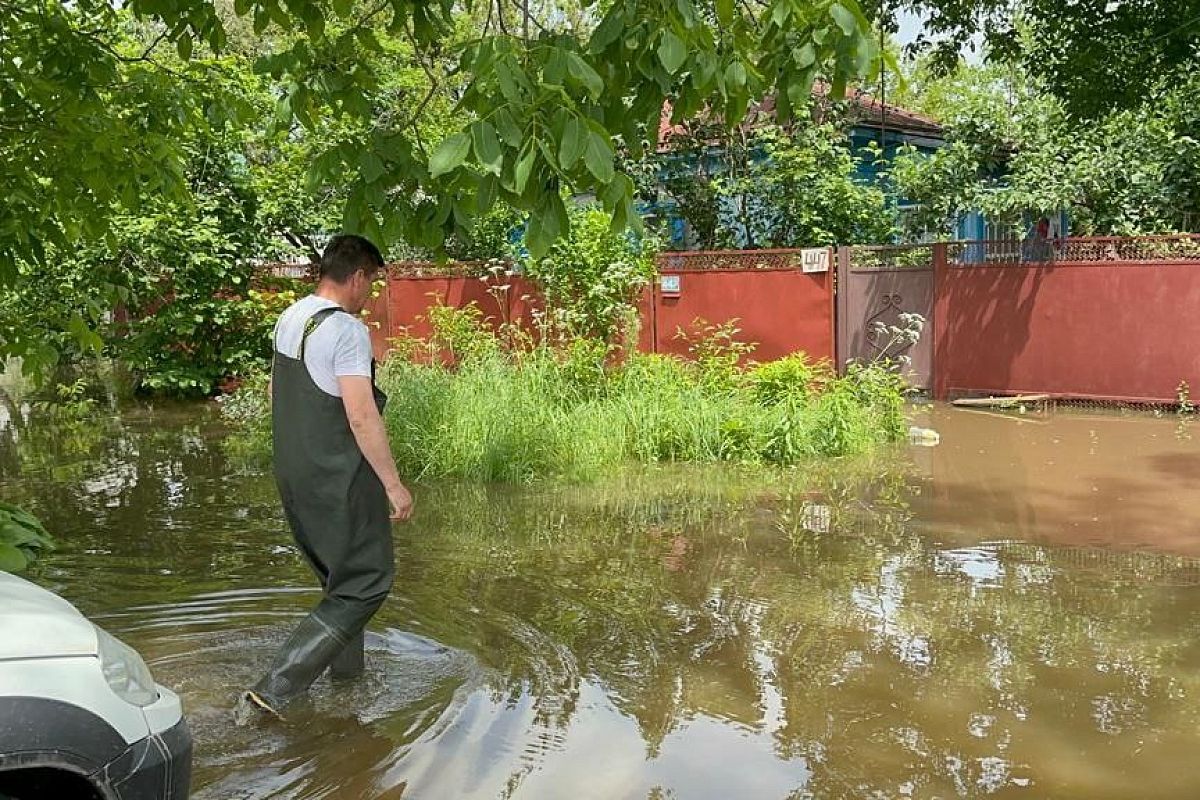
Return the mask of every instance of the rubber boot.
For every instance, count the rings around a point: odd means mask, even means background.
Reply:
[[[247,699],[264,710],[279,716],[290,701],[305,693],[318,676],[326,669],[347,644],[346,636],[327,624],[314,614],[309,614],[297,627],[277,654],[269,672],[247,692]]]
[[[341,651],[330,664],[330,678],[335,681],[346,681],[355,679],[362,675],[365,669],[365,637],[363,631],[359,631],[356,635],[352,636]]]

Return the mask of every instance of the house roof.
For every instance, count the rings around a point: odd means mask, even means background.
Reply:
[[[878,99],[864,91],[851,89],[847,93],[850,118],[854,123],[874,127],[885,126],[888,130],[903,134],[941,139],[943,135],[943,127],[935,120],[922,114],[887,103],[881,103]],[[771,94],[749,108],[741,127],[745,130],[750,130],[773,121],[775,117],[775,97]],[[658,150],[666,149],[671,138],[688,133],[684,123],[671,123],[672,107],[669,101],[663,105],[658,135]],[[813,86],[813,97],[818,100],[818,116],[821,104],[828,102],[829,88],[827,84],[819,82]]]

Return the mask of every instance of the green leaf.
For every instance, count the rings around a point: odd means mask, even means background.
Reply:
[[[657,52],[661,63],[668,73],[674,74],[682,67],[687,55],[684,42],[669,29],[663,33],[661,42]]]
[[[0,521],[0,543],[9,544],[16,547],[24,547],[40,544],[40,535],[26,527],[12,520]]]
[[[727,27],[732,24],[734,15],[734,0],[716,0],[716,9],[718,20],[722,26]]]
[[[503,152],[494,126],[489,122],[485,120],[472,125],[472,141],[476,157],[486,170],[494,175],[500,175],[503,159]]]
[[[354,0],[333,0],[332,5],[334,12],[338,17],[343,18],[349,17],[353,10]]]
[[[538,259],[545,257],[553,244],[553,240],[547,233],[542,215],[534,213],[530,218],[526,227],[525,238],[525,245],[533,258]]]
[[[817,61],[817,53],[812,43],[808,43],[793,51],[793,58],[796,68],[801,69],[806,69]]]
[[[847,8],[839,2],[834,2],[830,8],[830,13],[834,20],[846,36],[853,36],[856,32],[858,28],[857,21],[854,14]]]
[[[565,124],[559,151],[559,160],[561,167],[565,170],[570,170],[583,154],[588,142],[588,131],[586,125],[582,123],[575,117],[571,117]]]
[[[552,47],[542,71],[543,81],[548,84],[561,86],[568,69],[566,51],[558,47]]]
[[[4,515],[9,517],[18,523],[28,528],[33,529],[45,534],[47,534],[39,519],[29,512],[18,506],[7,503],[0,502],[0,515]]]
[[[621,12],[620,4],[614,4],[593,32],[589,42],[589,52],[597,53],[602,51],[621,38],[625,21]],[[725,0],[729,2],[732,6],[732,0]]]
[[[335,148],[322,153],[313,160],[309,167],[306,178],[306,190],[312,193],[327,182],[332,175],[335,168],[341,164],[341,155]]]
[[[24,570],[28,564],[28,559],[22,550],[11,544],[0,542],[0,571],[13,572],[19,572]]]
[[[734,61],[728,65],[725,71],[726,84],[735,89],[739,89],[745,86],[747,77],[745,66],[739,61]]]
[[[608,184],[612,179],[614,174],[613,161],[614,154],[610,142],[594,130],[590,132],[584,155],[585,162],[589,171],[600,184]]]
[[[234,7],[235,14],[240,17],[246,15],[249,11],[252,4],[252,0],[235,0]]]
[[[356,233],[360,232],[361,219],[365,209],[365,200],[362,184],[353,186],[345,202],[343,212],[342,229],[349,233]]]
[[[499,136],[503,142],[514,148],[521,146],[523,138],[522,130],[516,123],[511,112],[508,108],[502,108],[495,115],[495,121]]]
[[[690,29],[694,27],[697,21],[696,10],[691,0],[676,0],[676,8],[686,28]]]
[[[598,194],[607,209],[616,209],[626,198],[632,191],[632,182],[626,175],[618,175]]]
[[[515,166],[514,173],[514,190],[516,194],[523,194],[532,170],[536,152],[533,140],[530,140],[524,148],[521,156]]]
[[[598,73],[581,57],[576,53],[568,53],[568,68],[571,76],[585,87],[593,98],[598,97],[603,90],[603,81]]]
[[[561,197],[556,193],[547,196],[544,203],[530,217],[526,233],[526,245],[534,258],[541,258],[547,255],[559,237],[565,233],[569,225],[568,215]]]
[[[185,61],[190,60],[192,54],[193,46],[191,35],[184,32],[176,42],[177,51],[180,58]]]
[[[369,183],[373,183],[387,171],[381,159],[372,151],[368,150],[363,152],[360,161],[360,171],[364,180]]]
[[[442,142],[431,158],[429,164],[431,176],[435,178],[457,169],[465,160],[470,150],[471,141],[467,134],[460,132],[449,136]]]
[[[498,181],[496,175],[483,175],[479,182],[475,197],[475,209],[477,214],[481,216],[485,214],[494,206],[498,193]]]
[[[325,28],[325,20],[324,16],[320,11],[314,7],[308,7],[312,10],[303,17],[308,37],[315,42],[319,40],[324,36]]]
[[[554,169],[558,170],[558,165],[557,154],[553,146],[554,142],[541,139],[537,139],[537,146],[547,163]]]
[[[494,72],[499,83],[502,95],[510,104],[520,105],[525,102],[521,92],[517,69],[507,58],[498,61],[494,67]]]

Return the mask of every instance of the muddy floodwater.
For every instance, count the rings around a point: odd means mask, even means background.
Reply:
[[[914,421],[939,431],[942,443],[781,472],[726,468],[640,470],[594,487],[417,486],[414,522],[396,529],[398,583],[368,632],[368,674],[357,684],[333,687],[324,679],[284,723],[236,728],[231,710],[236,691],[254,680],[288,630],[316,600],[312,580],[288,538],[269,476],[228,454],[219,419],[209,406],[138,407],[90,421],[11,407],[0,416],[0,496],[32,507],[62,543],[33,576],[144,653],[157,679],[181,693],[197,741],[193,795],[204,800],[264,798],[833,798],[1200,798],[1200,426],[1166,415],[1065,412],[999,415],[939,408],[915,410]]]

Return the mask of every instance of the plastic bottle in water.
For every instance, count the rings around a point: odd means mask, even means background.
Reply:
[[[940,442],[940,435],[936,430],[914,426],[909,428],[909,443],[916,446],[931,447],[937,446]]]

